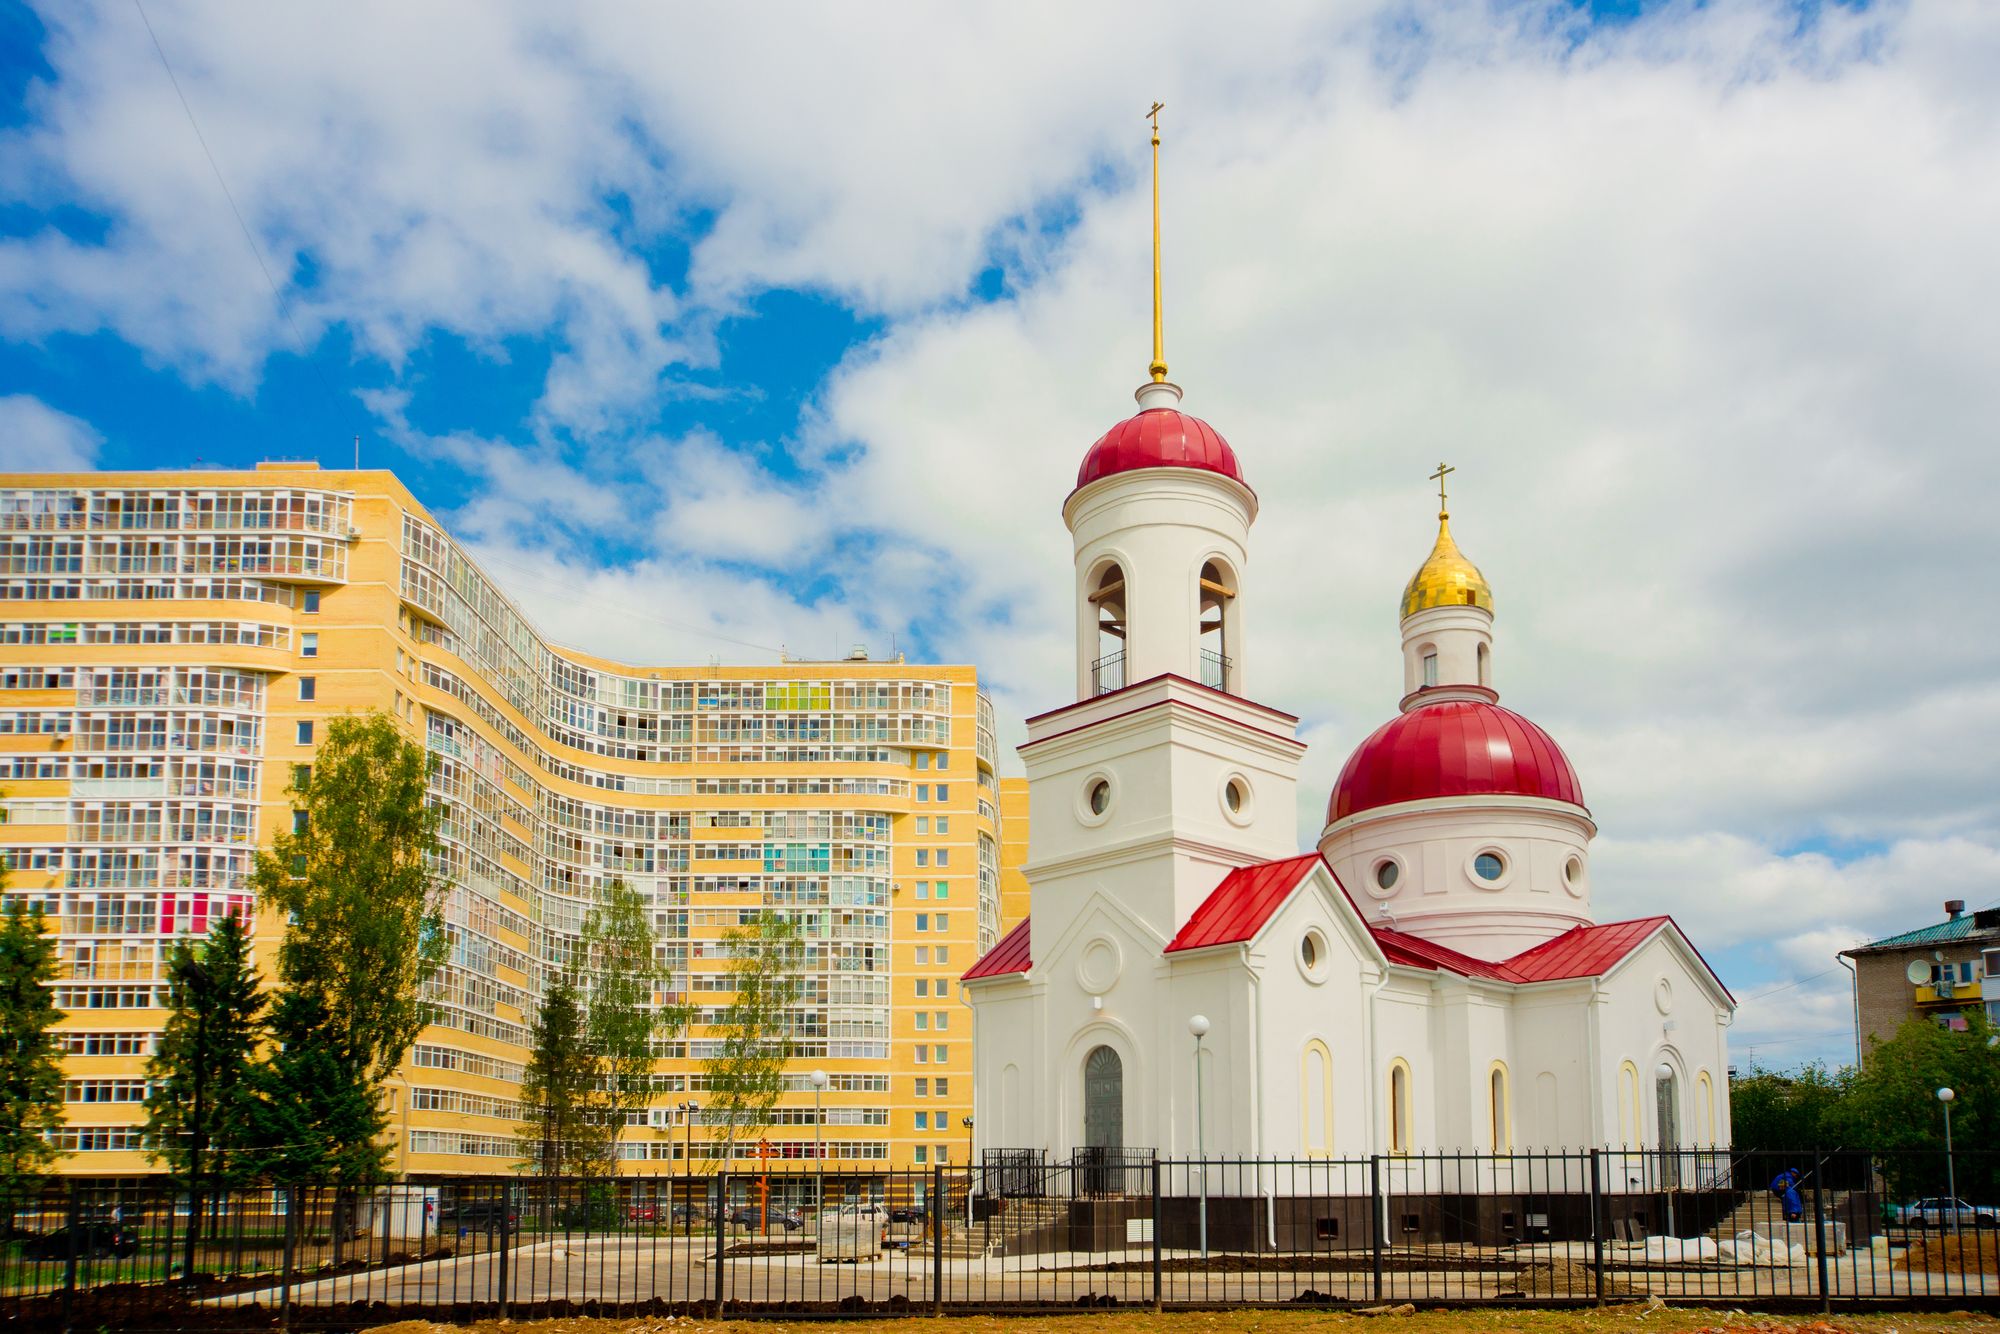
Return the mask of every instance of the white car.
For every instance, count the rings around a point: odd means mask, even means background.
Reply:
[[[2000,1209],[1992,1206],[1977,1206],[1953,1197],[1928,1197],[1898,1209],[1898,1221],[1912,1227],[1965,1228],[1969,1227],[1988,1228],[2000,1227]]]

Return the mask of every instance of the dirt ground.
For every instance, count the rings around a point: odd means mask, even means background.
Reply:
[[[1687,1308],[1655,1308],[1635,1303],[1598,1310],[1439,1310],[1369,1317],[1352,1313],[1257,1311],[1155,1314],[1126,1310],[1086,1316],[955,1316],[936,1321],[909,1318],[828,1322],[778,1320],[718,1321],[695,1318],[557,1319],[524,1322],[484,1321],[458,1326],[411,1320],[377,1327],[369,1334],[784,1334],[826,1334],[917,1334],[924,1328],[948,1327],[952,1334],[1460,1334],[1461,1330],[1484,1334],[1711,1334],[2000,1334],[2000,1317],[1959,1312],[1890,1314],[1832,1318],[1771,1316]]]
[[[1896,1261],[1896,1268],[1906,1271],[1928,1271],[1961,1274],[1977,1272],[2000,1275],[2000,1233],[1989,1228],[1957,1235],[1915,1239],[1904,1255]]]

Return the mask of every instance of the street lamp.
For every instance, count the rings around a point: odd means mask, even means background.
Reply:
[[[961,1122],[967,1133],[967,1161],[966,1224],[969,1229],[973,1221],[973,1201],[976,1184],[976,1165],[973,1146],[973,1135],[974,1119],[971,1114],[963,1115]]]
[[[698,1102],[684,1100],[678,1104],[678,1110],[682,1113],[685,1130],[685,1141],[684,1162],[692,1187],[693,1169],[692,1146],[692,1135],[695,1115],[699,1113],[700,1109]],[[693,1219],[693,1202],[689,1191],[687,1222],[691,1233]],[[704,1189],[704,1202],[707,1193]]]
[[[830,1082],[826,1071],[815,1069],[807,1078],[813,1090],[815,1102],[815,1149],[816,1183],[814,1206],[816,1216],[823,1212],[823,1113],[821,1109],[821,1095]]]
[[[1953,1233],[1959,1232],[1959,1206],[1956,1194],[1950,1123],[1950,1107],[1955,1098],[1955,1091],[1949,1087],[1939,1087],[1935,1095],[1943,1106],[1949,1205],[1951,1212]]]
[[[1196,1111],[1195,1123],[1197,1171],[1199,1175],[1199,1208],[1198,1219],[1200,1252],[1205,1262],[1208,1257],[1206,1178],[1203,1094],[1202,1041],[1211,1029],[1210,1021],[1205,1015],[1195,1014],[1188,1021],[1188,1029],[1194,1040]]]

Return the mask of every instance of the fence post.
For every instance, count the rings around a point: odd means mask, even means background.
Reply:
[[[1161,1162],[1156,1156],[1151,1163],[1151,1247],[1152,1301],[1153,1309],[1157,1313],[1163,1309],[1161,1216]]]
[[[66,1236],[66,1251],[62,1308],[64,1334],[71,1334],[73,1327],[74,1300],[77,1280],[79,1234],[81,1225],[79,1201],[79,1181],[73,1177],[67,1181]]]
[[[728,1174],[726,1170],[718,1170],[716,1178],[717,1196],[714,1216],[714,1232],[715,1248],[713,1264],[714,1277],[711,1317],[719,1319],[723,1312],[725,1300],[725,1261],[728,1202]]]
[[[295,1266],[299,1203],[302,1193],[295,1184],[286,1188],[286,1211],[280,1286],[280,1313],[281,1329],[289,1334],[292,1281]]]
[[[496,1265],[497,1299],[497,1317],[503,1321],[507,1318],[510,1287],[509,1261],[512,1248],[511,1219],[514,1203],[511,1180],[502,1180],[500,1187],[500,1206],[497,1219],[500,1244]]]
[[[946,1219],[944,1204],[945,1176],[944,1165],[941,1161],[934,1164],[931,1197],[932,1234],[931,1257],[931,1271],[933,1299],[933,1315],[941,1317],[944,1313],[944,1231]]]
[[[1593,1255],[1592,1265],[1596,1306],[1605,1306],[1606,1291],[1605,1270],[1605,1233],[1604,1200],[1602,1186],[1602,1149],[1594,1148],[1589,1152],[1590,1220]]]
[[[1815,1244],[1821,1312],[1830,1312],[1829,1264],[1826,1247],[1826,1231],[1822,1200],[1822,1177],[1825,1165],[1823,1152],[1816,1147],[1814,1155],[1814,1166],[1812,1190],[1812,1207],[1814,1216]]]
[[[1375,1154],[1370,1157],[1371,1224],[1371,1256],[1373,1300],[1378,1304],[1383,1300],[1384,1259],[1383,1249],[1386,1226],[1386,1202],[1382,1193],[1381,1176],[1381,1155]]]

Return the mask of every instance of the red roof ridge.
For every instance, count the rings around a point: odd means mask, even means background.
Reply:
[[[1246,942],[1254,938],[1295,889],[1312,863],[1323,861],[1317,851],[1230,869],[1163,950],[1164,954]]]
[[[961,983],[969,981],[1029,971],[1032,965],[1031,946],[1030,917],[1025,917],[1002,937],[998,943],[961,976]]]

